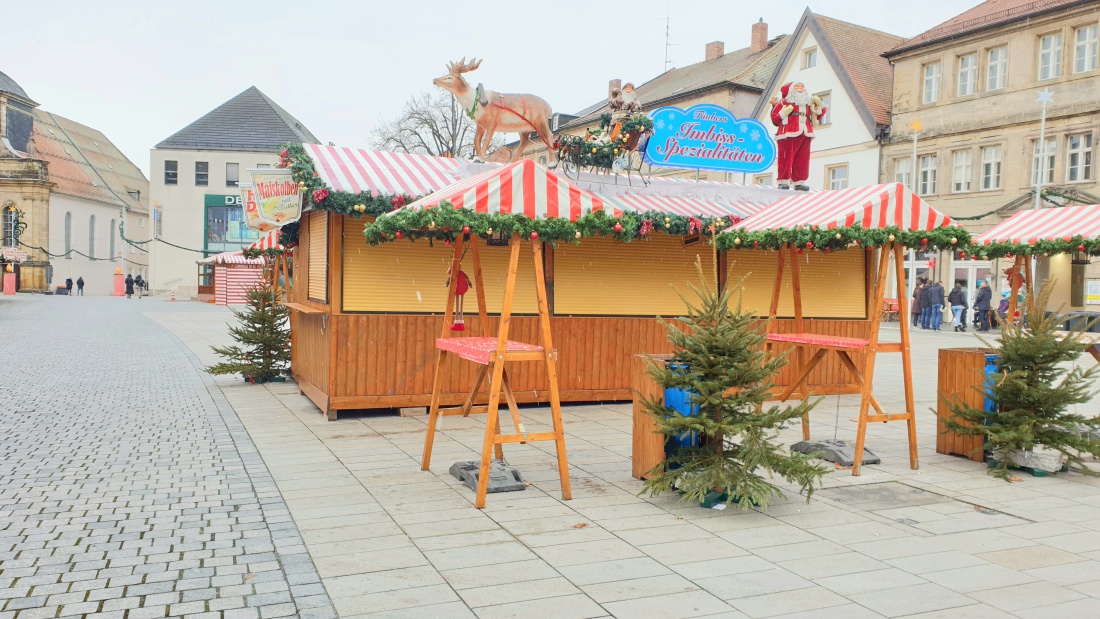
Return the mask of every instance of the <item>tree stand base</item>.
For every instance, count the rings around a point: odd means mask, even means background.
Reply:
[[[819,440],[801,441],[791,446],[791,451],[815,456],[825,461],[837,463],[843,466],[853,466],[855,457],[855,448],[840,440],[827,439]],[[882,460],[865,447],[863,453],[862,464],[879,464]]]

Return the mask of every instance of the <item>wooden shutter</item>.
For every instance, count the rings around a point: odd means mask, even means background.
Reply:
[[[453,247],[436,240],[430,247],[427,240],[391,242],[372,247],[366,244],[363,234],[364,221],[348,218],[344,224],[343,265],[343,312],[415,313],[441,313],[445,310],[447,270],[453,257]],[[502,302],[510,247],[489,247],[479,240],[487,308],[490,313],[499,313]],[[537,314],[532,251],[525,242],[521,247],[513,314]],[[476,290],[470,289],[465,298],[464,312],[469,317],[477,314]],[[474,282],[472,255],[467,251],[462,268]]]
[[[691,297],[692,293],[686,282],[698,283],[699,279],[695,266],[696,258],[701,259],[705,277],[716,283],[713,248],[703,239],[685,247],[680,237],[657,233],[646,239],[636,239],[629,243],[616,243],[608,238],[593,238],[582,240],[580,244],[560,243],[554,254],[554,299],[556,315],[603,315],[668,316],[683,315],[685,307],[677,293]]]
[[[328,211],[315,211],[310,213],[308,232],[308,255],[307,296],[311,300],[327,303],[328,253]]]
[[[826,254],[818,251],[809,251],[797,256],[799,263],[803,313],[804,317],[829,318],[866,318],[866,287],[864,267],[867,252],[858,248]],[[734,287],[741,276],[746,278],[742,294],[742,308],[762,317],[768,314],[777,266],[777,251],[734,250],[727,253],[727,287]],[[789,262],[784,270],[784,278],[778,310],[778,317],[793,317],[793,302]]]

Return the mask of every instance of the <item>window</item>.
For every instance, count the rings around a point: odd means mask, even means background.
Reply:
[[[918,193],[921,195],[928,195],[936,193],[937,171],[937,157],[934,155],[927,155],[919,157],[919,189]]]
[[[112,218],[109,224],[110,228],[109,245],[109,259],[113,261],[116,259],[116,221]]]
[[[1061,75],[1062,53],[1062,48],[1063,42],[1061,33],[1053,33],[1040,38],[1039,63],[1039,69],[1038,80],[1044,80],[1056,78]]]
[[[987,82],[987,90],[990,91],[998,90],[1006,87],[1007,83],[1007,62],[1008,50],[1007,46],[993,48],[988,51]]]
[[[827,174],[830,189],[843,189],[848,187],[848,164],[843,164],[845,165],[834,166],[827,168]]]
[[[934,103],[938,101],[940,97],[941,73],[941,65],[939,62],[930,64],[924,66],[923,77],[923,92],[922,103],[927,104]]]
[[[1094,70],[1098,67],[1098,26],[1096,24],[1075,29],[1074,73],[1079,73]]]
[[[823,92],[816,95],[821,100],[822,104],[826,111],[819,124],[822,128],[831,124],[831,92]]]
[[[256,166],[257,169],[266,169],[271,168],[271,164],[265,163],[258,163]]]
[[[178,162],[166,160],[164,163],[164,185],[177,185],[178,181]]]
[[[972,167],[972,150],[960,150],[953,153],[953,161],[952,192],[965,192],[971,190]]]
[[[907,187],[911,187],[912,177],[912,160],[908,158],[894,160],[894,182],[900,183]]]
[[[1056,143],[1055,138],[1046,138],[1045,144],[1041,144],[1039,140],[1033,140],[1033,156],[1031,180],[1032,185],[1053,183],[1054,177],[1054,169],[1056,150]]]
[[[14,206],[9,206],[3,210],[2,217],[2,238],[0,242],[4,247],[16,247],[15,236],[15,228],[16,210]]]
[[[209,162],[195,162],[195,186],[207,186],[209,179]]]
[[[815,67],[817,58],[817,48],[812,48],[807,50],[803,51],[802,64],[803,69]]]
[[[773,186],[773,176],[770,174],[758,174],[753,177],[753,185]]]
[[[239,163],[226,163],[226,187],[235,187],[239,186]]]
[[[1067,182],[1075,182],[1091,180],[1091,162],[1093,137],[1090,133],[1069,136],[1067,142]]]
[[[1000,146],[990,146],[981,148],[982,163],[981,174],[981,190],[995,190],[1001,188],[1002,150]]]
[[[71,212],[67,212],[64,221],[64,240],[65,256],[68,260],[72,258],[71,249],[72,251],[72,216]]]
[[[548,161],[547,156],[544,155],[539,158],[539,163],[542,165],[547,165]]]
[[[978,69],[978,55],[975,53],[958,57],[958,73],[957,96],[967,96],[977,93]]]
[[[95,246],[96,224],[96,219],[94,214],[89,217],[89,228],[88,257],[95,259]]]

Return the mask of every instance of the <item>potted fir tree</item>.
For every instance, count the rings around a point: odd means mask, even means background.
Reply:
[[[700,437],[698,446],[680,448],[650,471],[643,491],[652,495],[679,490],[684,502],[712,502],[715,496],[725,495],[725,503],[737,502],[744,510],[753,504],[765,508],[784,493],[770,479],[776,475],[798,485],[808,498],[827,470],[811,455],[790,452],[776,440],[778,430],[810,410],[814,403],[804,400],[795,406],[762,406],[769,399],[774,379],[786,362],[785,355],[771,356],[764,349],[765,336],[752,317],[741,309],[741,289],[743,281],[719,291],[709,284],[701,266],[697,263],[701,286],[689,284],[699,299],[697,306],[681,295],[687,308],[687,315],[665,324],[673,351],[672,360],[666,365],[649,362],[649,373],[660,387],[683,389],[691,393],[691,404],[698,406],[698,414],[684,415],[656,401],[644,399],[645,410],[655,418],[658,431],[670,438],[694,432]]]
[[[232,310],[240,324],[230,328],[230,334],[240,345],[211,348],[218,354],[224,357],[225,361],[209,367],[207,371],[213,374],[229,374],[240,373],[246,381],[258,383],[284,380],[290,361],[290,329],[288,323],[289,309],[279,302],[277,288],[265,279],[258,285],[247,290],[248,307],[245,311]]]
[[[989,399],[995,404],[992,412],[961,404],[957,399],[948,402],[956,419],[945,419],[947,431],[984,437],[985,450],[991,454],[990,469],[994,475],[1007,481],[1019,480],[1010,474],[1010,467],[1021,467],[1034,471],[1054,472],[1074,463],[1085,474],[1096,474],[1083,465],[1082,454],[1100,457],[1100,444],[1089,436],[1100,429],[1100,417],[1090,417],[1077,412],[1076,405],[1088,402],[1094,394],[1092,386],[1100,367],[1090,363],[1087,369],[1076,365],[1076,360],[1086,347],[1080,336],[1091,324],[1073,331],[1061,331],[1060,327],[1066,323],[1066,316],[1058,312],[1046,312],[1053,282],[1047,281],[1036,300],[1027,299],[1027,326],[1020,320],[1004,326],[996,347],[998,356],[996,370],[986,387]]]

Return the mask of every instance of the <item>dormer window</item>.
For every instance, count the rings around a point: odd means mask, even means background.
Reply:
[[[804,50],[802,56],[802,68],[805,69],[812,68],[816,66],[818,52],[816,48],[809,48],[811,49]]]

